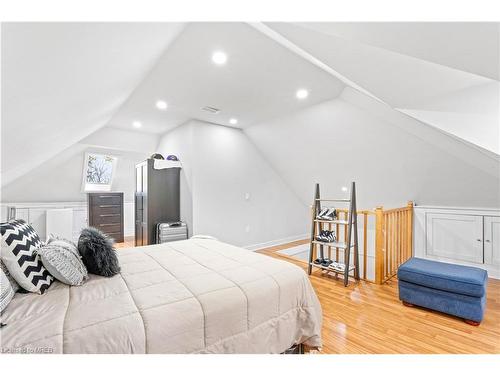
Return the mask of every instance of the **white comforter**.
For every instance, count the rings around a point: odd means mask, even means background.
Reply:
[[[320,337],[322,313],[318,299],[304,271],[295,265],[210,239],[193,239],[165,244],[118,250],[122,273],[110,279],[93,275],[83,286],[71,287],[57,282],[43,295],[17,294],[1,316],[6,326],[0,329],[0,345],[2,352],[77,353],[279,353],[300,342],[313,347],[321,347]]]

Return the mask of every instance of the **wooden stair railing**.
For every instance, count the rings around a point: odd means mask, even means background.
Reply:
[[[408,202],[406,207],[384,210],[382,206],[375,209],[376,230],[375,245],[375,283],[380,284],[385,283],[397,274],[398,267],[412,256],[413,238],[413,202]]]
[[[362,240],[360,244],[360,261],[362,266],[361,279],[378,284],[382,284],[386,282],[396,275],[399,266],[412,256],[413,234],[413,202],[408,202],[406,206],[387,210],[380,206],[373,210],[357,210],[359,228],[358,229],[362,236]],[[368,263],[372,261],[368,259],[369,249],[374,249],[374,260],[374,279],[369,279],[367,275]],[[368,238],[368,229],[370,220],[374,220],[375,238],[375,243],[369,243]],[[346,228],[342,229],[340,225],[328,225],[329,230],[335,229],[337,234],[347,237]],[[337,209],[339,220],[347,220],[348,216],[348,209]],[[341,257],[338,247],[332,255],[337,262]]]

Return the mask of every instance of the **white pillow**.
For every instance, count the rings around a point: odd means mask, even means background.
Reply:
[[[42,294],[48,289],[54,279],[43,265],[36,251],[43,244],[33,227],[22,220],[14,220],[0,224],[0,230],[2,238],[0,257],[11,275],[21,287],[27,291]]]
[[[50,237],[46,244],[37,250],[38,255],[39,255],[44,266],[57,280],[69,285],[81,285],[88,277],[88,273],[75,244],[71,241],[54,237]]]
[[[12,299],[14,295],[14,291],[10,282],[3,270],[3,269],[0,268],[0,312],[2,312]]]
[[[1,260],[0,261],[0,268],[6,276],[10,283],[15,294],[18,290],[20,290],[21,289],[19,285],[10,274],[10,273],[7,268]]]

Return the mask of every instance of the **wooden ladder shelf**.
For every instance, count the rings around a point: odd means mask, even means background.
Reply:
[[[324,271],[343,275],[344,286],[348,286],[349,276],[353,276],[355,280],[360,280],[359,271],[358,242],[356,204],[355,182],[351,182],[350,199],[321,199],[319,184],[316,184],[312,210],[311,236],[308,269],[310,275],[313,267],[321,269]],[[347,220],[341,220],[337,218],[333,220],[318,219],[318,216],[322,209],[321,202],[330,202],[348,204]],[[318,241],[316,238],[323,228],[323,224],[335,224],[337,228],[341,225],[347,227],[344,242],[330,242]],[[337,259],[328,267],[324,265],[315,263],[313,257],[315,253],[315,249],[319,248],[319,258],[324,259],[324,247],[328,247],[328,253],[331,254],[331,248],[337,249]],[[344,254],[344,262],[338,262],[338,250],[342,250]],[[353,251],[353,261],[351,265],[351,251]],[[339,233],[337,229],[335,234],[338,240]]]

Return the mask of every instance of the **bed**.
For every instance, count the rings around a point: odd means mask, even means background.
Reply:
[[[192,239],[164,244],[117,250],[122,272],[111,279],[93,275],[83,286],[71,287],[56,281],[43,295],[17,293],[2,315],[2,323],[7,324],[0,329],[0,344],[2,352],[49,353],[282,353],[294,345],[303,344],[315,348],[321,348],[321,334],[322,312],[318,299],[304,271],[295,265],[211,239]]]

